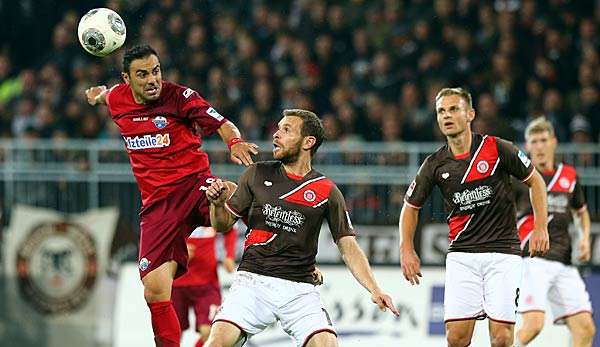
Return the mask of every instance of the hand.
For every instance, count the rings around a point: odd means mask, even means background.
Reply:
[[[105,92],[106,92],[107,88],[106,86],[102,85],[101,86],[97,86],[89,88],[85,91],[88,103],[92,106],[98,104],[98,100],[99,96]]]
[[[217,179],[207,188],[206,193],[207,197],[210,203],[216,206],[224,206],[225,202],[229,196],[229,190],[228,188],[221,179]]]
[[[235,263],[234,259],[230,257],[226,257],[223,261],[222,264],[225,269],[228,273],[231,273],[235,271]]]
[[[542,228],[536,228],[532,231],[532,235],[529,241],[529,249],[530,257],[541,256],[545,255],[549,249],[549,239],[548,232],[546,227]]]
[[[591,247],[589,238],[583,236],[579,242],[578,247],[579,254],[580,253],[577,259],[581,262],[587,262],[590,260],[591,256]]]
[[[258,147],[256,144],[247,142],[240,142],[231,146],[230,151],[230,159],[235,163],[239,165],[243,165],[248,166],[252,164],[253,162],[251,154],[258,155]]]
[[[392,313],[396,316],[399,316],[399,312],[395,306],[391,297],[377,289],[372,292],[371,300],[374,303],[384,312],[386,312],[388,308],[390,309]]]
[[[323,284],[323,280],[324,278],[322,272],[316,266],[312,274],[313,278],[313,284],[316,285],[321,285]]]
[[[420,260],[414,248],[410,249],[405,249],[401,248],[400,253],[401,253],[400,258],[401,266],[405,279],[411,283],[411,285],[419,284],[419,277],[423,277],[420,271]]]

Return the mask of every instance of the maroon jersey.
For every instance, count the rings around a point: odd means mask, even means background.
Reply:
[[[112,119],[118,126],[123,137],[133,171],[141,193],[143,205],[166,196],[181,179],[190,175],[210,172],[208,157],[200,148],[202,135],[209,135],[216,131],[227,120],[196,92],[189,88],[163,81],[161,95],[157,101],[146,104],[136,104],[130,86],[126,84],[119,84],[112,87],[106,95],[106,100]]]
[[[548,253],[542,257],[549,260],[558,261],[568,265],[571,264],[571,254],[572,250],[571,239],[568,230],[569,225],[572,220],[571,209],[580,210],[587,208],[583,188],[578,183],[576,169],[569,165],[560,163],[554,170],[541,173],[547,185],[548,203],[548,231],[551,246]],[[520,217],[517,224],[524,257],[529,255],[529,249],[528,242],[534,227],[533,212],[526,188],[520,185],[517,191],[517,204]]]
[[[509,142],[493,136],[474,134],[470,152],[455,157],[447,144],[426,158],[419,170],[415,179],[409,186],[405,196],[405,203],[414,208],[421,208],[430,194],[433,186],[438,186],[444,198],[449,228],[449,252],[496,252],[514,254],[520,254],[519,241],[516,225],[516,212],[511,181],[511,175],[522,181],[528,180],[534,172],[530,159],[521,151]]]
[[[244,247],[244,253],[238,270],[300,282],[312,283],[318,244],[318,239],[323,221],[327,220],[332,237],[336,242],[340,237],[354,234],[350,220],[342,194],[332,181],[314,169],[304,177],[293,177],[287,174],[281,162],[277,161],[256,163],[249,167],[240,178],[237,189],[224,206],[238,218],[247,217],[248,230]]]

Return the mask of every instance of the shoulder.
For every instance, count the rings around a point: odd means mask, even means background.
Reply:
[[[132,106],[130,99],[132,94],[131,89],[129,85],[125,83],[120,83],[111,87],[106,95],[106,102],[110,112],[113,116],[129,111]]]
[[[260,161],[253,164],[251,165],[254,166],[258,169],[267,169],[278,168],[282,165],[280,161],[274,160],[271,160],[267,161]]]
[[[561,176],[566,177],[570,179],[575,180],[577,176],[576,168],[573,166],[568,164],[562,163],[562,171]]]

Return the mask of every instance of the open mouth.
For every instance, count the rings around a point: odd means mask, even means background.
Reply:
[[[454,123],[452,122],[445,122],[443,123],[444,127],[453,127],[454,125]]]
[[[273,151],[276,151],[281,149],[281,145],[280,147],[277,143],[273,143]]]
[[[153,86],[145,89],[145,92],[150,95],[154,95],[158,93],[158,86]]]

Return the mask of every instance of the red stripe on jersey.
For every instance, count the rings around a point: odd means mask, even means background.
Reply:
[[[557,192],[568,193],[573,191],[576,181],[576,171],[574,167],[561,163],[558,167],[552,179],[547,187],[548,192]]]
[[[462,183],[469,182],[489,177],[494,172],[494,168],[497,164],[498,156],[497,141],[495,136],[484,136],[483,140],[473,158],[472,158]]]
[[[208,103],[203,99],[193,99],[185,104],[182,109],[183,112],[187,112],[190,108],[195,107],[199,107],[199,108],[203,107],[207,108],[210,107]]]
[[[517,222],[517,226],[519,234],[519,238],[521,242],[522,243],[521,248],[523,248],[529,237],[531,232],[533,231],[534,225],[534,216],[531,214],[523,217]]]
[[[275,233],[257,229],[251,229],[249,233],[246,238],[244,245],[244,249],[250,246],[255,245],[264,245],[269,243],[277,236]]]
[[[449,241],[452,242],[456,240],[461,232],[463,232],[466,228],[473,215],[461,215],[459,216],[455,216],[450,218],[448,222],[450,231],[449,234]]]
[[[333,181],[330,180],[323,176],[306,182],[288,193],[281,196],[280,199],[290,202],[311,207],[317,207],[327,202],[330,192],[334,185]]]

